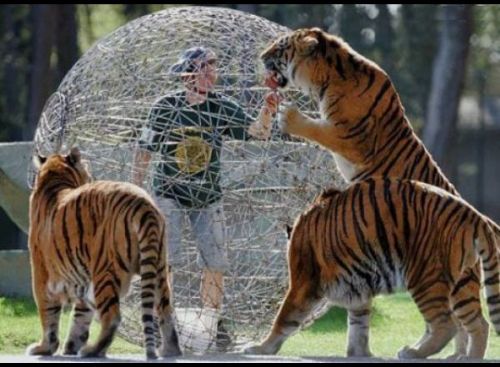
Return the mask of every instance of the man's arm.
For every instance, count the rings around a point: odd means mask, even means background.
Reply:
[[[132,183],[142,187],[144,179],[146,175],[149,164],[152,158],[152,154],[148,151],[140,148],[142,147],[137,147],[135,153],[133,162],[132,177]]]
[[[281,98],[276,92],[271,92],[265,96],[264,101],[265,102],[261,109],[257,118],[248,128],[248,133],[254,137],[260,139],[266,140],[271,136],[272,124],[272,120],[276,113],[278,108],[278,104]]]
[[[234,123],[226,128],[224,134],[231,136],[233,139],[242,140],[247,140],[251,137],[259,139],[267,139],[270,137],[272,128],[272,120],[278,109],[278,102],[282,99],[277,93],[273,92],[265,96],[264,100],[264,104],[260,110],[258,115],[255,120],[249,115],[246,114],[240,106],[230,101],[225,103],[221,112],[221,114],[227,116],[229,121]]]
[[[142,128],[140,137],[139,137],[133,159],[133,163],[131,175],[132,184],[133,183],[139,186],[143,186],[143,182],[147,172],[153,153],[158,151],[160,146],[164,139],[163,132],[165,125],[170,124],[172,108],[175,103],[175,97],[162,97],[159,101],[155,102],[149,113],[146,125]]]

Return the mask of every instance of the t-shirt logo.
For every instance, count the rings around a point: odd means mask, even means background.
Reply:
[[[176,162],[180,171],[190,174],[195,174],[207,168],[210,162],[212,151],[212,146],[199,136],[186,136],[184,140],[178,143],[175,153]]]

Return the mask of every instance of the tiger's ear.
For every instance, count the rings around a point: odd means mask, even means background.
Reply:
[[[73,147],[70,152],[66,159],[68,162],[70,164],[74,166],[75,165],[81,160],[81,155],[78,147]]]
[[[316,28],[309,29],[305,35],[301,39],[299,45],[299,50],[300,54],[305,55],[309,55],[315,51],[318,46],[320,42],[319,40],[322,36],[322,32],[320,28],[314,27]]]
[[[47,159],[47,157],[42,156],[37,153],[32,157],[32,161],[34,166],[38,171],[43,164],[44,164]]]
[[[312,36],[305,36],[301,41],[299,51],[301,55],[309,55],[313,53],[317,46],[318,46],[319,42],[317,39]]]

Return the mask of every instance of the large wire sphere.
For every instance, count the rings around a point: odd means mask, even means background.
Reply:
[[[183,83],[168,68],[176,62],[184,50],[196,46],[211,48],[218,56],[218,79],[215,90],[230,97],[250,115],[256,117],[268,90],[262,86],[263,67],[258,56],[270,42],[289,29],[257,16],[225,8],[197,7],[175,7],[139,18],[123,26],[98,42],[86,52],[65,77],[57,91],[47,102],[35,134],[34,147],[41,155],[67,151],[73,145],[79,146],[83,156],[90,161],[93,175],[97,179],[130,181],[133,158],[142,129],[146,126],[151,108],[159,98],[183,89]],[[230,348],[262,337],[270,328],[288,286],[286,257],[287,247],[286,224],[292,225],[295,218],[321,189],[341,182],[331,155],[314,145],[282,136],[275,122],[271,139],[242,141],[225,139],[221,157],[221,182],[225,217],[226,239],[230,268],[225,275],[224,305],[218,316],[201,308],[200,289],[200,270],[196,262],[198,253],[189,225],[184,225],[182,266],[174,268],[174,302],[181,345],[185,351],[204,352],[214,350],[215,323],[222,318],[232,340]],[[139,284],[134,282],[131,293],[122,303],[122,324],[119,332],[132,342],[143,343]],[[287,90],[285,100],[294,102],[306,114],[316,118],[317,108],[297,90]],[[155,174],[154,164],[162,159],[161,155],[154,155],[143,185],[152,192],[152,179]]]

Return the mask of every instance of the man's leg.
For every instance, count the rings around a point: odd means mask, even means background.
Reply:
[[[222,308],[224,293],[224,273],[228,267],[227,253],[225,243],[225,238],[224,217],[221,203],[216,203],[205,209],[197,210],[190,213],[190,218],[199,249],[199,265],[203,269],[200,293],[203,307],[215,310],[218,315]],[[217,334],[216,336],[217,346],[222,349],[226,347],[231,341],[229,335],[222,322],[222,318],[217,321]]]
[[[224,280],[223,273],[219,271],[215,271],[205,268],[202,275],[200,293],[201,291],[201,299],[203,306],[220,310],[222,305],[223,298],[224,292]]]

